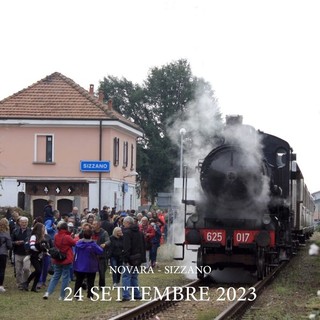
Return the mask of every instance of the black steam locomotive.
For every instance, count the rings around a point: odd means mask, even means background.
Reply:
[[[185,241],[182,245],[186,250],[198,244],[197,255],[197,270],[203,270],[204,266],[209,266],[213,269],[222,269],[226,267],[240,267],[257,273],[257,278],[261,279],[283,260],[288,260],[295,253],[300,243],[304,242],[313,233],[312,220],[314,208],[313,199],[308,190],[301,171],[296,162],[296,156],[287,142],[275,136],[258,131],[252,127],[242,124],[242,116],[227,118],[226,125],[219,144],[198,164],[201,192],[193,199],[189,199],[188,184],[188,169],[184,169],[183,197],[182,201],[185,207]],[[198,271],[198,278],[202,278],[204,274]]]

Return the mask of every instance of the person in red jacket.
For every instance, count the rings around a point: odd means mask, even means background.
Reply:
[[[72,247],[76,245],[76,240],[71,237],[71,234],[68,229],[68,224],[63,221],[58,224],[58,232],[54,238],[54,244],[62,253],[66,254],[66,259],[59,261],[52,258],[52,262],[54,267],[54,273],[50,281],[47,292],[44,294],[43,299],[48,299],[49,295],[52,294],[62,275],[62,280],[59,300],[64,300],[65,296],[65,289],[68,285],[70,281],[70,270],[72,266],[73,260],[73,252]]]
[[[152,247],[152,240],[155,236],[155,229],[149,224],[149,220],[147,217],[143,217],[141,220],[141,224],[139,226],[139,231],[143,233],[145,241],[146,257],[146,267],[148,268],[151,266],[150,261],[150,251]]]

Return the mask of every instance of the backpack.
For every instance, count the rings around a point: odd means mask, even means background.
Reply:
[[[52,258],[56,260],[61,261],[65,260],[67,257],[67,255],[59,250],[57,247],[53,247],[49,249],[49,253],[51,257]]]
[[[49,254],[51,257],[52,258],[56,260],[61,261],[65,260],[67,258],[67,254],[62,252],[55,246],[54,246],[50,248],[49,249]],[[61,244],[62,245],[64,238],[65,237],[62,237]]]

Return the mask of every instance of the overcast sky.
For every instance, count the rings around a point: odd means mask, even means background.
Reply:
[[[87,90],[92,82],[96,88],[103,77],[109,75],[126,78],[141,85],[150,68],[163,65],[184,58],[189,61],[193,74],[211,83],[223,115],[230,114],[243,114],[245,123],[287,140],[297,154],[297,158],[311,192],[320,191],[320,179],[318,159],[320,159],[319,137],[320,117],[320,1],[297,1],[259,1],[169,0],[165,1],[147,0],[57,0],[53,1],[35,0],[11,0],[0,2],[1,57],[0,62],[0,100],[57,71],[70,78]]]

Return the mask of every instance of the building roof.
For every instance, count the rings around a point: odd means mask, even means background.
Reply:
[[[111,103],[107,104],[93,94],[93,89],[90,93],[72,80],[57,72],[56,72],[22,90],[0,101],[0,119],[32,119],[85,120],[118,120],[138,130],[143,131],[138,126],[129,120],[113,109]]]

